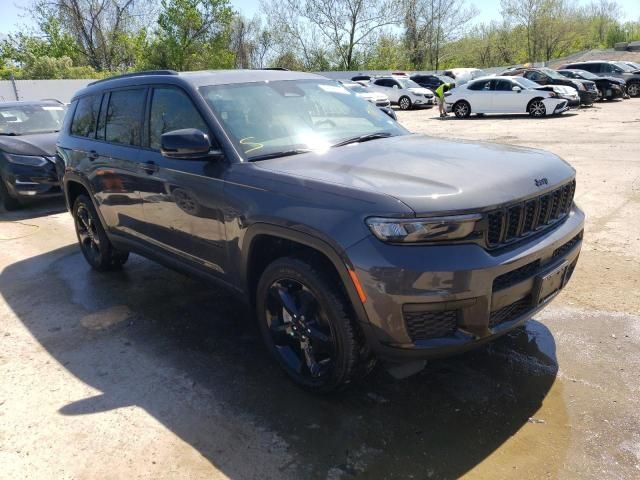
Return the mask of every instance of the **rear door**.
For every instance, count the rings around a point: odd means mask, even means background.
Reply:
[[[94,148],[92,153],[95,157],[92,184],[99,207],[108,226],[121,234],[139,241],[144,240],[144,220],[140,192],[144,187],[144,178],[141,173],[139,160],[147,87],[129,87],[105,93],[102,99]]]
[[[223,214],[225,205],[223,193],[223,176],[228,165],[222,158],[189,160],[164,158],[160,152],[161,134],[171,131],[188,128],[195,128],[208,134],[214,149],[218,148],[203,117],[187,93],[178,87],[169,85],[158,85],[151,90],[149,96],[148,120],[141,160],[145,175],[144,189],[141,193],[144,213],[149,238],[156,246],[205,268],[210,272],[224,274],[226,269],[226,239]]]
[[[97,205],[107,230],[122,233],[128,231],[135,236],[138,229],[135,224],[143,219],[139,191],[136,185],[136,166],[138,151],[141,130],[142,114],[144,110],[144,89],[138,89],[140,93],[136,95],[135,91],[123,102],[127,113],[118,120],[127,124],[121,129],[128,132],[128,138],[120,137],[119,144],[109,144],[105,138],[105,124],[110,96],[109,92],[80,97],[75,103],[75,109],[71,120],[69,140],[66,145],[60,147],[64,156],[75,165],[75,169],[83,175],[90,185]],[[115,138],[111,129],[109,137]]]

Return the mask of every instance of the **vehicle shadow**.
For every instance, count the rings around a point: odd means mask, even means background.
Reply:
[[[15,314],[50,355],[80,380],[103,393],[59,406],[60,415],[90,415],[126,406],[139,406],[204,456],[211,463],[231,479],[250,478],[245,465],[265,456],[280,464],[278,475],[265,473],[259,478],[352,478],[456,478],[475,467],[513,435],[535,414],[553,383],[558,370],[553,335],[536,320],[480,350],[451,359],[434,361],[420,374],[401,381],[393,380],[381,369],[343,393],[317,397],[294,387],[267,356],[247,308],[221,291],[134,255],[122,272],[99,274],[89,270],[75,244],[7,266],[0,274],[0,292]],[[254,434],[231,435],[232,443],[220,445],[220,433],[246,425],[248,418]],[[247,454],[228,455],[234,449]]]
[[[26,204],[17,210],[11,211],[7,211],[0,205],[0,221],[21,221],[52,214],[60,213],[66,210],[65,200],[61,197],[59,198],[53,198],[49,199],[35,200]]]

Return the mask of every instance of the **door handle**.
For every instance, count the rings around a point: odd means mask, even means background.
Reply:
[[[99,158],[100,155],[94,150],[88,152],[87,156],[90,161],[93,161]]]
[[[146,173],[151,174],[158,171],[158,167],[156,163],[153,161],[149,161],[142,163],[139,167],[146,172]]]

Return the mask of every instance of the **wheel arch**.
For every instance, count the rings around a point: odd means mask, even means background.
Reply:
[[[526,110],[526,112],[529,113],[530,107],[533,102],[537,100],[543,101],[544,99],[544,97],[537,96],[533,98],[527,103]]]
[[[311,256],[315,262],[319,262],[330,268],[344,290],[356,316],[356,320],[361,324],[369,324],[368,319],[352,277],[353,267],[344,253],[339,252],[336,248],[324,240],[310,234],[279,226],[269,224],[257,223],[249,227],[243,238],[241,252],[241,283],[245,292],[249,297],[251,305],[255,305],[255,292],[260,277],[269,263],[284,256]]]

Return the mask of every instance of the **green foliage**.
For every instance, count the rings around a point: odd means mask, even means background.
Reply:
[[[33,53],[27,53],[22,68],[12,67],[0,69],[0,76],[4,79],[9,78],[12,74],[17,79],[66,79],[95,78],[99,76],[95,70],[88,66],[73,66],[72,59],[66,56],[57,58],[44,55],[36,57]]]
[[[228,0],[161,0],[161,12],[158,18],[155,36],[148,49],[149,53],[146,63],[151,68],[169,68],[181,71],[186,70],[229,68],[233,66],[233,55],[228,48],[230,39],[230,28],[234,14]]]

